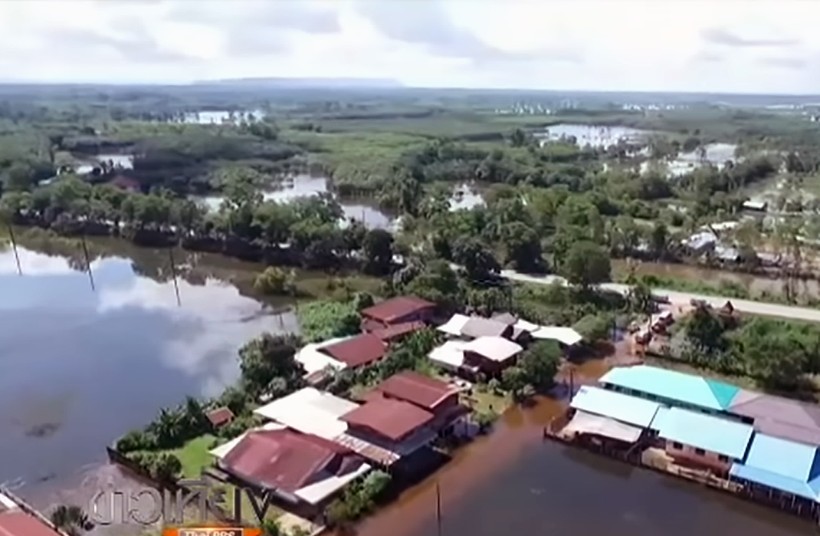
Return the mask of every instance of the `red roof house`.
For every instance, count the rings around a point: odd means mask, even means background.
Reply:
[[[425,324],[419,321],[415,321],[413,322],[406,322],[392,325],[387,327],[374,330],[370,333],[377,336],[382,340],[389,343],[395,342],[403,338],[408,335],[424,328]]]
[[[219,428],[228,424],[233,421],[234,415],[230,409],[226,407],[220,407],[207,412],[206,417],[214,428]]]
[[[358,367],[373,363],[384,358],[387,352],[387,344],[375,334],[365,333],[339,342],[334,344],[322,347],[319,351],[328,355],[334,359],[347,365],[352,368]]]
[[[435,413],[441,408],[458,404],[459,388],[444,381],[435,379],[413,371],[404,371],[388,378],[375,388],[386,397],[408,402],[428,411]]]
[[[304,434],[288,429],[258,430],[248,432],[219,462],[219,466],[225,471],[256,486],[273,491],[291,502],[296,503],[306,499],[300,491],[312,484],[331,478],[351,474],[361,469],[364,462],[363,458],[344,446],[309,434]]]
[[[373,399],[344,415],[340,419],[348,424],[348,434],[359,434],[365,437],[373,437],[391,442],[399,442],[407,438],[433,421],[434,414],[407,402],[383,397]]]
[[[421,322],[426,323],[431,321],[436,309],[436,304],[414,296],[400,296],[380,302],[361,311],[362,320],[362,329],[368,332],[386,328],[398,324],[410,322]]]
[[[41,515],[22,502],[18,498],[4,492],[0,491],[0,536],[67,536],[62,532],[57,530]]]

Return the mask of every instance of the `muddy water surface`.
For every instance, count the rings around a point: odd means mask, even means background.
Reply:
[[[748,536],[792,536],[816,534],[814,527],[807,522],[689,483],[630,466],[592,454],[542,440],[542,428],[561,411],[560,403],[542,398],[531,408],[513,408],[506,412],[493,434],[464,449],[442,470],[406,493],[395,503],[364,522],[358,531],[358,536],[456,536],[541,535],[673,536],[724,536],[728,534]],[[576,368],[577,382],[584,382],[599,376],[608,368],[602,361],[593,361]],[[442,516],[440,530],[436,518],[436,485],[442,498]]]

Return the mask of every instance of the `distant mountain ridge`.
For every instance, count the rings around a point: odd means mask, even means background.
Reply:
[[[395,80],[387,79],[357,78],[273,78],[262,77],[258,78],[248,78],[205,80],[193,82],[193,85],[215,85],[239,87],[245,87],[249,86],[292,89],[293,88],[328,88],[332,89],[355,88],[365,89],[376,88],[403,88],[404,85]]]

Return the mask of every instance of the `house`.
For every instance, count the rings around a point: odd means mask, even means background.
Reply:
[[[742,417],[748,422],[753,422],[755,430],[759,433],[768,435],[795,442],[811,445],[820,445],[820,406],[812,404],[747,390],[741,390],[733,400],[729,410],[732,414]]]
[[[768,203],[764,201],[748,200],[742,203],[742,208],[749,211],[760,212],[766,212],[768,208]]]
[[[384,342],[389,344],[391,343],[400,341],[409,335],[426,327],[425,322],[416,321],[411,322],[406,322],[392,325],[388,327],[374,330],[371,333],[376,336]]]
[[[517,321],[512,323],[495,319],[491,319],[475,316],[468,316],[456,314],[445,323],[437,328],[440,331],[452,336],[469,339],[473,339],[486,336],[497,337],[502,337],[514,341],[524,342],[530,338],[530,331],[521,326],[516,325]]]
[[[733,399],[741,390],[736,386],[711,379],[646,365],[616,367],[610,370],[599,379],[599,383],[605,388],[679,407],[712,414],[726,413]]]
[[[469,409],[460,404],[460,388],[450,383],[423,375],[414,371],[403,371],[388,378],[374,388],[369,397],[372,401],[374,395],[407,402],[432,413],[436,417],[430,425],[440,433],[455,429],[461,419],[469,413]]]
[[[468,342],[461,340],[451,340],[443,342],[443,344],[435,348],[428,354],[428,358],[436,365],[450,372],[461,374],[468,371],[461,369],[464,365],[464,347]]]
[[[553,340],[557,342],[565,349],[576,347],[583,341],[583,336],[575,330],[569,327],[553,326],[544,326],[532,332],[532,338],[539,340]]]
[[[302,433],[315,435],[324,439],[333,440],[342,434],[347,430],[347,424],[339,419],[344,415],[359,407],[359,404],[311,387],[307,387],[274,401],[254,410],[254,414]]]
[[[206,417],[214,429],[218,429],[231,423],[235,417],[233,413],[228,407],[219,407],[207,412]]]
[[[399,324],[411,322],[417,322],[428,323],[432,321],[436,308],[436,304],[413,296],[400,296],[383,301],[364,309],[359,313],[362,317],[362,331],[371,332]]]
[[[562,434],[595,436],[600,439],[621,444],[626,446],[635,444],[650,425],[660,406],[658,403],[591,386],[581,386],[571,401],[570,406],[574,411],[573,419],[562,429]]]
[[[335,440],[350,448],[380,466],[389,467],[403,458],[409,457],[427,446],[439,435],[434,428],[435,414],[403,400],[380,396],[374,397],[355,409],[339,418],[347,424],[347,431]]]
[[[504,369],[514,364],[516,356],[523,351],[523,347],[518,344],[500,336],[481,336],[465,344],[462,348],[464,356],[463,368],[475,374],[481,373],[490,376],[498,375]]]
[[[805,508],[816,509],[820,498],[820,452],[817,447],[790,441],[762,434],[757,432],[753,438],[746,459],[741,463],[734,463],[730,470],[730,479],[743,484],[755,495],[769,496],[781,500],[786,499],[801,503]]]
[[[343,370],[349,367],[346,363],[336,360],[327,353],[320,351],[325,347],[353,338],[352,336],[335,338],[317,343],[311,343],[304,346],[296,352],[294,359],[300,363],[305,372],[305,377],[310,377],[315,374],[330,368],[337,370]]]
[[[287,428],[253,430],[246,433],[229,449],[218,458],[217,465],[222,471],[255,488],[273,492],[278,498],[294,505],[317,507],[324,504],[351,482],[369,471],[370,467],[361,456],[340,444],[309,434],[304,434]]]
[[[714,248],[718,241],[718,237],[711,231],[703,231],[694,234],[683,240],[682,245],[686,247],[692,254],[700,255],[709,252]]]
[[[66,534],[58,529],[45,517],[7,490],[0,488],[0,535],[5,536],[66,536]]]
[[[372,364],[384,358],[386,355],[388,347],[387,343],[374,333],[363,333],[328,345],[324,345],[317,349],[317,351],[326,355],[336,361],[344,364],[346,368],[355,368]]]
[[[650,427],[655,431],[667,454],[680,465],[692,465],[709,469],[720,476],[727,476],[733,464],[741,462],[745,457],[754,432],[751,425],[690,410],[673,407],[657,412]]]

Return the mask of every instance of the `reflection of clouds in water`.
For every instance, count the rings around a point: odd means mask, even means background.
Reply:
[[[17,250],[23,275],[38,276],[63,275],[77,272],[71,266],[66,256],[48,255],[23,248],[18,246]],[[0,276],[7,275],[18,275],[18,270],[16,260],[11,245],[0,246]],[[106,260],[98,259],[91,263],[92,271],[101,265]]]
[[[145,278],[136,278],[123,287],[100,289],[98,310],[102,313],[129,307],[164,311],[171,315],[176,322],[178,334],[164,345],[162,358],[167,364],[203,381],[203,395],[210,396],[217,394],[238,376],[237,350],[246,342],[264,332],[296,331],[297,327],[295,318],[291,313],[281,316],[269,314],[262,305],[252,299],[241,296],[235,287],[213,280],[207,280],[205,286],[194,286],[182,280],[178,281],[182,306],[178,306],[172,282],[161,283]]]

